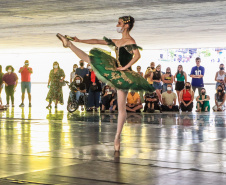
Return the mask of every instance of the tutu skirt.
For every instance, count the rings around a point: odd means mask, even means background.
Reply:
[[[136,72],[131,70],[129,70],[121,71],[117,70],[117,60],[113,57],[108,54],[105,50],[97,48],[95,48],[90,51],[90,55],[91,65],[92,68],[99,80],[117,89],[127,91],[131,90],[136,91],[146,91],[151,92],[155,91],[155,88],[150,84],[141,76]]]

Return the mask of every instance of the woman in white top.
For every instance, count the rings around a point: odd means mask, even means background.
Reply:
[[[76,64],[73,65],[73,70],[70,75],[70,83],[72,83],[76,75],[76,72],[75,74],[77,67],[78,69],[78,65]]]
[[[226,79],[226,74],[224,68],[224,64],[220,64],[219,68],[221,69],[217,72],[216,71],[215,80],[217,82],[216,85],[216,90],[220,84],[221,85],[222,85],[225,90],[226,88],[225,89]]]

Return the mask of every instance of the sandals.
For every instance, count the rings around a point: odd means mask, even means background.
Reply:
[[[56,34],[56,35],[59,39],[60,40],[62,41],[63,45],[65,48],[70,47],[71,44],[68,40],[68,39],[64,37],[64,36],[59,33]]]

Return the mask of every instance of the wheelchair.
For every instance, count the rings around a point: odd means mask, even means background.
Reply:
[[[76,96],[74,93],[72,99],[69,94],[67,105],[67,108],[68,112],[72,113],[76,111],[79,107],[81,105],[85,106],[84,107],[84,109],[86,109],[88,100],[88,95],[89,94],[85,93],[81,95],[80,94],[79,100],[76,100]],[[69,86],[69,83],[66,84]]]

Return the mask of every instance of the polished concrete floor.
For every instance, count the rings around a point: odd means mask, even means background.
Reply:
[[[194,113],[163,113],[147,114],[145,113],[129,114],[121,137],[121,149],[120,153],[114,153],[113,143],[117,120],[117,113],[113,114],[105,113],[106,114],[78,112],[69,115],[64,109],[40,110],[36,107],[30,108],[27,107],[23,108],[16,107],[0,113],[0,185],[27,184],[47,184],[52,185],[95,184],[99,185],[122,184],[152,185],[161,184],[183,184],[187,185],[194,184],[214,184],[218,185],[225,184],[226,180],[226,113]]]

